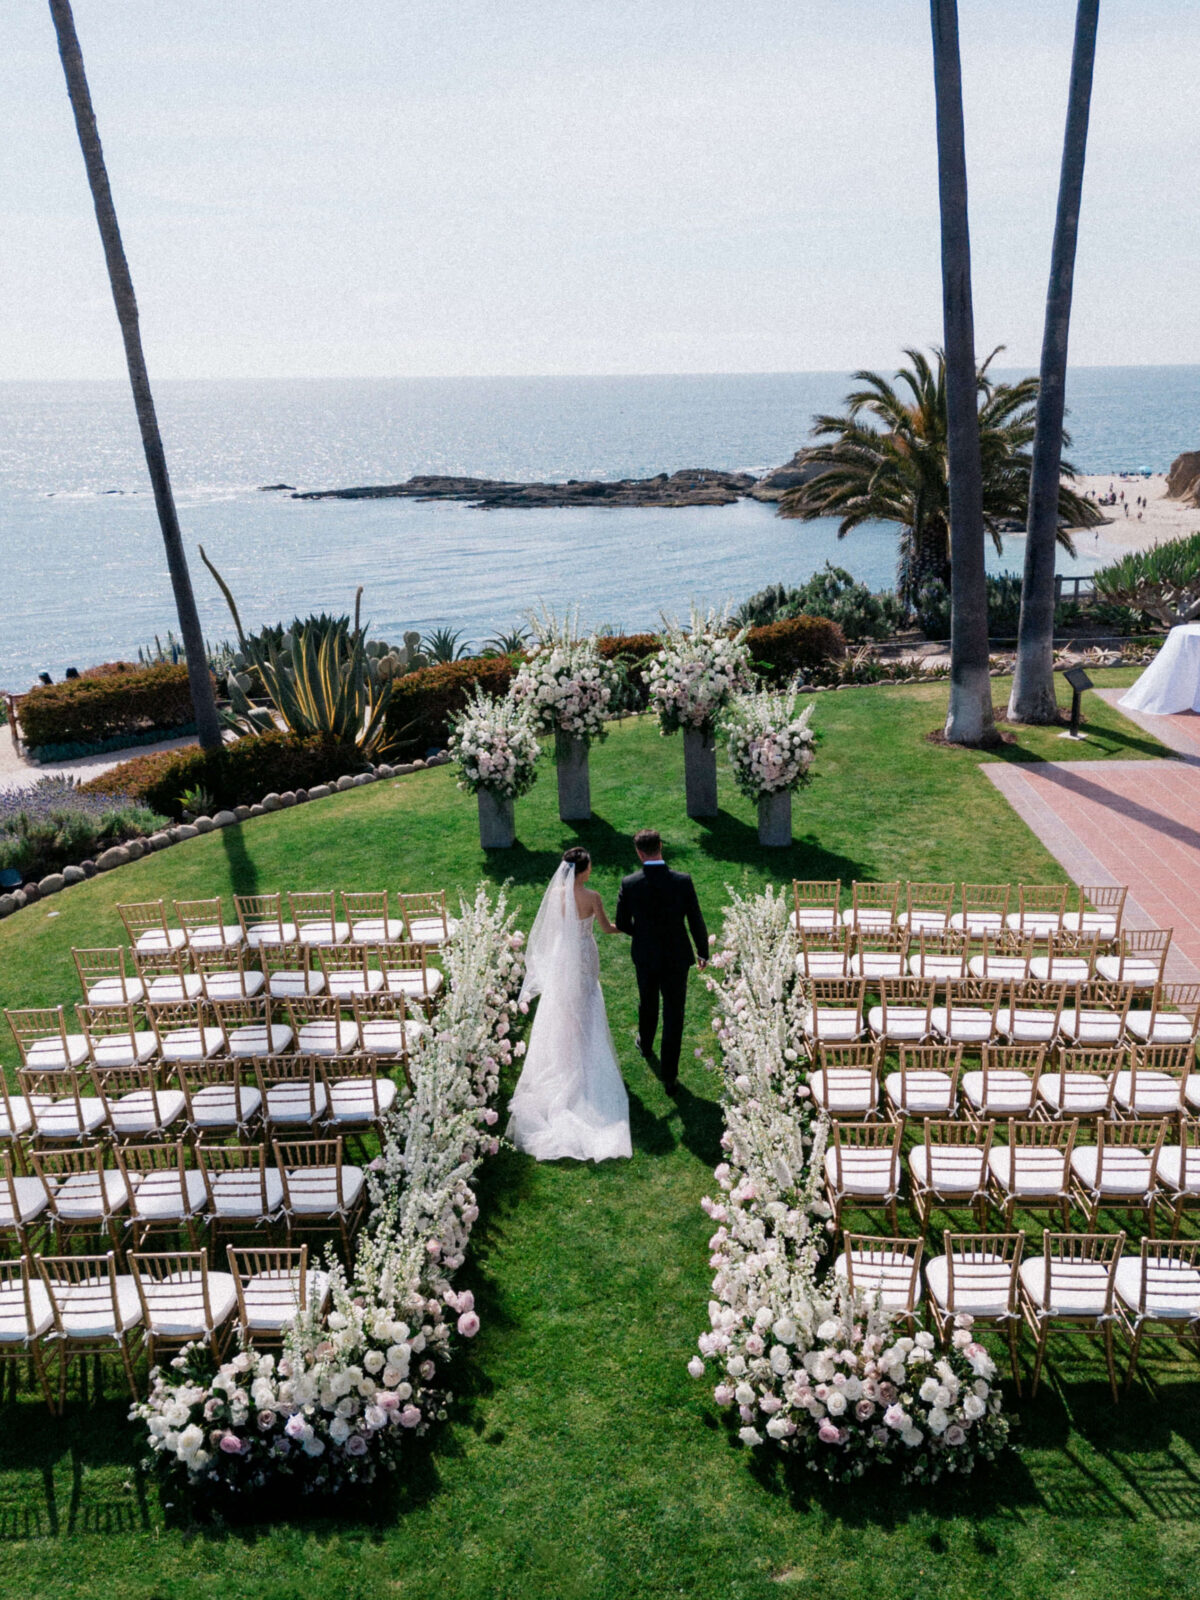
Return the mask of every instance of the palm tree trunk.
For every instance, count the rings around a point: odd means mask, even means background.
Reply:
[[[987,742],[994,734],[988,659],[988,627],[982,490],[961,77],[956,0],[931,0],[938,158],[947,411],[951,566],[951,688],[945,735],[948,741],[969,744]]]
[[[1024,723],[1054,723],[1058,717],[1053,670],[1053,643],[1056,546],[1069,331],[1077,239],[1098,22],[1099,0],[1079,0],[1078,4],[1056,220],[1046,306],[1032,464],[1017,660],[1009,708],[1011,718]]]
[[[200,745],[207,750],[221,747],[221,733],[212,682],[142,348],[136,299],[118,225],[71,7],[70,0],[48,0],[93,200],[114,302],[122,334],[133,398],[166,553],[187,663],[190,686]]]

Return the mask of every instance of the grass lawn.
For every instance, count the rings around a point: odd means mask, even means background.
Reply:
[[[136,1441],[117,1399],[52,1420],[30,1397],[4,1407],[0,1429],[0,1594],[29,1597],[416,1597],[695,1597],[748,1600],[781,1593],[832,1600],[898,1600],[912,1596],[1101,1600],[1195,1594],[1195,1518],[1200,1508],[1200,1394],[1191,1363],[1151,1359],[1158,1397],[1141,1385],[1115,1414],[1095,1356],[1057,1368],[1036,1402],[1020,1407],[1019,1452],[976,1481],[919,1492],[824,1490],[728,1443],[707,1392],[684,1369],[706,1319],[708,1222],[696,1203],[709,1188],[721,1125],[715,1082],[691,1053],[710,1039],[708,998],[693,980],[681,1099],[673,1105],[631,1046],[635,993],[627,945],[613,938],[600,951],[611,1020],[630,1091],[635,1155],[630,1163],[540,1165],[506,1150],[484,1169],[481,1215],[462,1282],[476,1291],[484,1329],[457,1364],[455,1420],[412,1458],[403,1485],[330,1518],[283,1506],[269,1522],[228,1530],[188,1528],[135,1471]],[[944,717],[945,686],[844,691],[819,698],[813,721],[822,734],[814,784],[795,800],[796,842],[788,852],[759,851],[750,808],[723,778],[721,817],[705,826],[684,817],[681,747],[646,722],[622,725],[593,756],[593,822],[575,827],[557,821],[552,770],[518,809],[519,847],[486,861],[478,849],[473,804],[445,769],[374,786],[195,841],[101,878],[0,924],[0,998],[8,1005],[70,999],[75,988],[70,945],[118,942],[117,900],[297,887],[472,888],[480,877],[512,878],[525,925],[563,845],[580,840],[594,852],[597,884],[611,909],[619,876],[634,866],[630,835],[639,824],[660,825],[673,863],[692,872],[714,928],[728,883],[751,888],[796,876],[1056,881],[1061,871],[978,770],[980,759],[1152,758],[1159,748],[1093,696],[1086,705],[1094,740],[1065,748],[1053,732],[1024,732],[997,757],[936,747],[923,739]]]

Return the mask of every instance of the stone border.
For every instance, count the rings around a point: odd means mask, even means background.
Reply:
[[[450,754],[444,751],[427,759],[392,766],[384,763],[358,774],[345,774],[332,783],[317,785],[308,790],[269,792],[256,804],[220,810],[213,816],[199,816],[191,823],[176,824],[147,837],[137,837],[106,849],[96,860],[88,860],[45,876],[40,882],[0,895],[0,920],[74,885],[190,839],[312,801],[318,800],[378,781],[391,779],[450,763]]]

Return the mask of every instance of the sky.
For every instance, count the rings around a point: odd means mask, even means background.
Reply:
[[[941,337],[931,54],[927,0],[318,0],[74,0],[76,20],[138,299],[151,376],[178,378],[811,371],[894,365],[904,346]],[[1191,0],[1103,0],[1077,268],[1071,361],[1081,365],[1200,363],[1200,234],[1195,219],[1200,8]],[[0,380],[121,377],[122,349],[45,0],[2,0],[0,25]],[[1075,0],[960,0],[978,350],[1006,345],[1005,365],[1036,365],[1052,232]]]

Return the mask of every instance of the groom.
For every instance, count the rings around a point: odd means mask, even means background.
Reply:
[[[657,1030],[661,998],[663,1029],[661,1051],[662,1080],[668,1093],[674,1093],[678,1085],[678,1071],[689,968],[698,960],[701,970],[708,963],[708,934],[691,877],[668,868],[663,860],[660,834],[651,828],[638,831],[634,841],[642,869],[622,880],[614,918],[618,930],[632,936],[632,955],[639,989],[638,1046],[643,1055],[649,1057]]]

